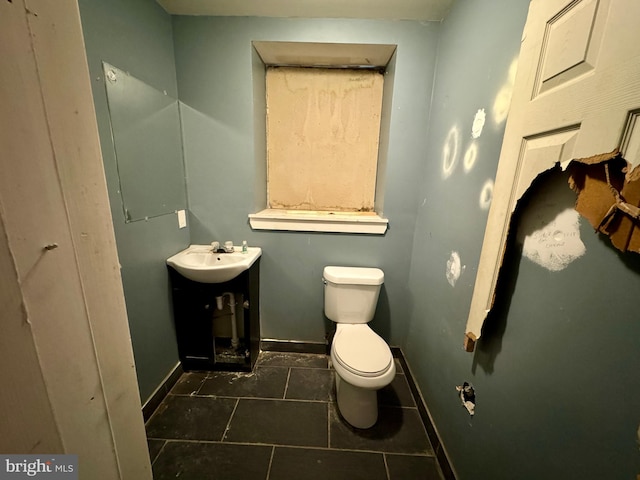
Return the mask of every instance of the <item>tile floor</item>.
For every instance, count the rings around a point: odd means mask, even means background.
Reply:
[[[366,430],[354,429],[342,420],[336,408],[333,375],[325,355],[293,353],[261,352],[253,373],[217,372],[185,372],[146,424],[155,480],[170,479],[193,480],[295,480],[299,479],[368,480],[441,480],[442,476],[404,374],[398,361],[398,373],[391,385],[379,391],[379,418],[376,426]]]

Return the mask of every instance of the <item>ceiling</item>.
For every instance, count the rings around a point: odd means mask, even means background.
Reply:
[[[454,0],[156,0],[168,13],[178,15],[240,16],[287,17],[326,18],[347,18],[440,21],[444,18]]]

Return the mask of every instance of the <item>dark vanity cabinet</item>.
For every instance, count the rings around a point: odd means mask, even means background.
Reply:
[[[174,317],[180,359],[184,370],[223,370],[252,371],[259,352],[260,333],[259,312],[259,277],[260,259],[258,258],[252,266],[230,281],[216,284],[200,283],[187,279],[170,266],[168,268],[171,282]],[[240,333],[238,347],[230,346],[230,338],[216,338],[214,325],[216,321],[229,321],[230,317],[215,319],[213,314],[216,310],[216,298],[228,292],[235,294],[237,328]]]

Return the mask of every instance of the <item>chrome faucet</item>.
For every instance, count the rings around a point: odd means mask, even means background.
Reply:
[[[234,252],[234,248],[233,243],[229,241],[225,242],[224,246],[221,246],[219,242],[215,241],[210,243],[212,248],[211,251],[213,253],[232,253]]]

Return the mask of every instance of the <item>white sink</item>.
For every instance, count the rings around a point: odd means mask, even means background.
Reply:
[[[191,245],[186,249],[167,259],[167,263],[185,277],[196,282],[207,283],[221,283],[231,280],[250,267],[261,255],[261,247],[248,247],[247,253],[242,253],[240,247],[235,247],[234,253],[212,253],[212,246],[202,245]]]

